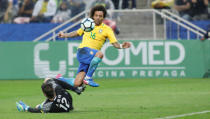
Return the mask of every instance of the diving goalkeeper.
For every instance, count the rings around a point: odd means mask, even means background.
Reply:
[[[41,87],[42,89],[43,94],[45,95],[47,99],[42,103],[33,108],[27,105],[23,102],[22,101],[16,102],[16,106],[18,110],[19,111],[24,112],[41,113],[41,112],[46,113],[50,113],[67,112],[73,110],[73,104],[72,97],[68,91],[66,90],[71,90],[77,93],[77,94],[81,94],[81,92],[83,92],[86,86],[74,87],[70,85],[66,82],[62,81],[58,79],[48,78],[47,77]]]

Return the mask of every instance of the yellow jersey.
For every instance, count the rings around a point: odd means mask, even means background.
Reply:
[[[113,31],[110,27],[103,23],[102,24],[98,26],[94,26],[96,27],[90,32],[83,32],[85,31],[81,29],[81,28],[77,30],[77,32],[80,36],[83,35],[82,43],[80,44],[79,48],[88,47],[93,49],[100,50],[108,37],[110,43],[118,42],[117,41]]]

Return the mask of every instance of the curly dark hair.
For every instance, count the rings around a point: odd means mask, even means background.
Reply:
[[[93,7],[90,12],[90,17],[93,18],[95,11],[102,11],[104,15],[104,19],[106,17],[107,13],[106,8],[102,5],[98,5],[94,7]]]

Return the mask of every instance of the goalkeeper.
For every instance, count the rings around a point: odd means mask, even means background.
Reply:
[[[74,87],[67,83],[69,82],[60,81],[62,80],[56,79],[46,78],[44,82],[41,87],[42,89],[43,94],[45,95],[47,99],[42,103],[38,105],[34,108],[31,107],[22,102],[23,101],[16,102],[16,106],[18,110],[19,111],[24,112],[41,113],[41,112],[46,113],[51,113],[64,112],[68,112],[72,110],[73,110],[72,96],[70,94],[67,90],[71,90],[77,93],[77,94],[81,94],[81,92],[83,92],[86,86]]]

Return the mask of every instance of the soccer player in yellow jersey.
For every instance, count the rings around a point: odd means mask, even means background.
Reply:
[[[79,47],[77,53],[77,58],[80,64],[78,70],[77,74],[75,79],[71,78],[72,79],[66,79],[61,77],[60,80],[67,82],[73,86],[77,86],[76,87],[80,86],[84,81],[84,83],[93,87],[97,87],[100,85],[93,81],[92,76],[98,65],[101,61],[103,57],[103,53],[100,50],[108,37],[110,43],[116,48],[120,49],[125,48],[129,48],[131,44],[129,42],[125,42],[122,44],[118,43],[113,32],[111,28],[103,23],[102,22],[106,16],[107,12],[105,8],[103,6],[99,5],[92,8],[90,12],[90,16],[94,21],[96,26],[95,27],[91,32],[84,32],[81,28],[76,31],[74,31],[70,33],[65,33],[61,31],[58,36],[62,38],[70,37],[83,36],[82,42]]]

